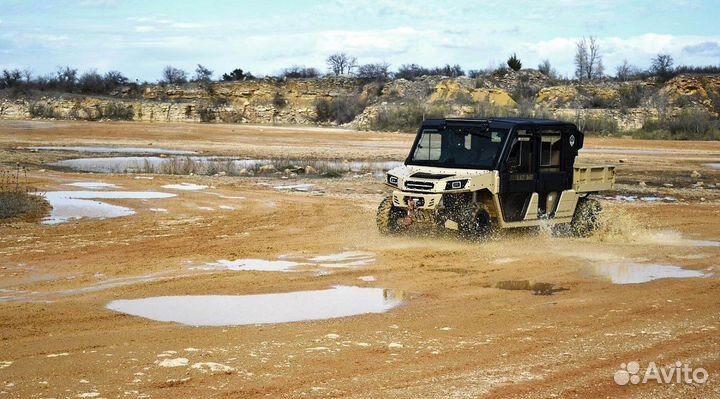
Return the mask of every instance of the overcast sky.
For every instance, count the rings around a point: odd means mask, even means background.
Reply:
[[[387,61],[393,70],[405,63],[416,63],[427,66],[458,63],[466,69],[481,69],[504,62],[511,53],[516,52],[525,67],[534,67],[546,57],[563,74],[572,75],[574,43],[579,37],[593,35],[599,38],[607,70],[612,73],[623,59],[641,67],[647,67],[652,56],[658,53],[670,53],[678,64],[720,65],[720,5],[717,0],[591,0],[536,0],[532,1],[490,0],[486,1],[348,0],[306,1],[284,0],[245,1],[240,0],[196,1],[168,0],[0,0],[0,68],[28,68],[39,74],[52,73],[59,65],[69,65],[80,69],[119,70],[131,78],[151,81],[159,78],[162,68],[168,64],[192,71],[199,62],[215,71],[217,76],[238,67],[256,74],[273,74],[290,65],[311,66],[326,70],[324,60],[331,52],[344,51],[357,57],[360,63]]]

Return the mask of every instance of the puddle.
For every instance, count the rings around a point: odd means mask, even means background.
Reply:
[[[378,288],[366,288],[346,286],[337,286],[325,290],[253,295],[212,295],[190,296],[168,296],[129,300],[114,300],[107,305],[108,309],[157,321],[172,322],[193,326],[224,326],[265,324],[330,319],[372,313],[383,313],[399,305],[402,301],[389,290]]]
[[[196,154],[196,151],[175,150],[159,148],[146,148],[124,147],[107,147],[85,146],[72,146],[68,147],[54,146],[43,146],[39,147],[28,147],[32,150],[47,151],[66,151],[88,153],[121,153],[144,154],[155,154],[178,155],[187,155]]]
[[[58,224],[82,218],[91,218],[102,219],[119,217],[132,215],[136,212],[133,209],[121,206],[114,205],[99,201],[96,199],[157,199],[174,197],[175,194],[164,193],[160,192],[136,192],[114,191],[56,191],[42,194],[52,207],[51,214],[42,221],[43,224]]]
[[[714,169],[720,169],[720,163],[709,163],[704,165]]]
[[[614,197],[605,197],[606,199],[619,201],[624,202],[635,202],[639,201],[644,202],[676,202],[677,200],[676,198],[667,196],[663,197],[649,196],[642,197],[634,196],[621,195],[617,195]]]
[[[677,266],[657,264],[625,263],[617,263],[615,264],[600,264],[584,266],[581,270],[582,274],[609,279],[614,284],[635,284],[644,283],[660,279],[673,278],[673,279],[686,278],[697,278],[706,276],[703,272],[694,270],[688,270]]]
[[[313,184],[298,184],[294,185],[285,185],[273,186],[273,189],[281,191],[293,191],[304,192],[317,191],[316,186]]]
[[[229,157],[209,156],[163,157],[157,156],[131,156],[127,157],[112,157],[86,158],[62,160],[51,164],[52,166],[65,167],[78,171],[100,173],[159,173],[183,175],[187,175],[191,173],[199,175],[212,175],[222,172],[234,176],[244,169],[259,173],[262,166],[271,165],[275,167],[272,171],[281,171],[291,166],[301,169],[311,165],[319,174],[328,173],[371,172],[377,174],[381,174],[395,167],[402,166],[402,162],[388,161],[354,161],[350,162],[334,160],[297,160],[241,159]]]
[[[82,287],[63,290],[59,291],[43,292],[32,291],[34,292],[0,289],[0,294],[4,294],[0,298],[0,303],[13,302],[38,302],[45,303],[50,302],[56,298],[78,295],[106,290],[130,285],[141,284],[169,279],[176,277],[184,277],[185,275],[177,273],[173,271],[165,271],[145,275],[135,276],[119,277],[101,280],[93,284]],[[103,277],[102,275],[96,275],[97,279]]]
[[[375,262],[375,253],[356,251],[347,251],[340,253],[309,258],[308,261],[317,263],[323,267],[349,267],[364,266]]]
[[[74,183],[65,184],[68,186],[83,188],[88,189],[111,189],[109,188],[115,189],[120,187],[114,184],[101,182],[78,182]]]
[[[271,261],[259,259],[243,259],[234,261],[226,260],[220,260],[216,262],[207,264],[203,266],[190,268],[196,270],[218,270],[241,271],[262,271],[285,272],[292,272],[294,268],[303,265],[302,263],[282,260]]]
[[[177,190],[186,191],[196,191],[203,190],[208,188],[208,186],[204,185],[200,185],[189,183],[181,183],[179,184],[171,184],[163,185],[162,188]]]
[[[194,270],[214,270],[249,271],[290,272],[295,271],[299,267],[347,268],[365,266],[374,263],[376,259],[374,253],[358,251],[347,251],[341,253],[304,258],[298,256],[288,255],[281,256],[278,260],[248,259],[230,260],[221,260],[200,266],[190,267]]]

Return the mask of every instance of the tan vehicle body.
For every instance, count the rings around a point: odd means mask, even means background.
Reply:
[[[393,188],[404,187],[403,191],[397,189],[392,192],[392,206],[408,209],[408,197],[412,200],[422,199],[416,207],[419,222],[423,220],[422,212],[435,212],[443,207],[442,197],[446,190],[436,187],[444,187],[444,183],[462,178],[470,180],[463,190],[452,190],[452,194],[463,193],[472,193],[474,202],[487,208],[497,226],[503,228],[536,226],[542,223],[569,223],[573,216],[579,198],[589,193],[614,189],[615,182],[615,167],[608,165],[576,165],[574,169],[572,189],[556,193],[548,198],[550,202],[546,208],[552,210],[552,218],[541,218],[539,211],[539,193],[533,193],[523,219],[519,221],[508,222],[503,216],[500,204],[500,179],[497,171],[442,168],[419,166],[404,166],[393,169],[388,173],[398,178],[397,186],[385,183]],[[410,176],[421,172],[435,174],[452,175],[443,179],[423,179]],[[432,190],[424,190],[420,188],[422,182],[435,183]],[[457,225],[451,221],[444,224],[446,228],[457,229]]]

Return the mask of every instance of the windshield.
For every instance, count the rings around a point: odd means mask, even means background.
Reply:
[[[489,169],[493,167],[499,155],[508,133],[507,129],[479,127],[453,127],[442,131],[434,129],[424,129],[411,156],[409,164],[455,168],[466,168]]]

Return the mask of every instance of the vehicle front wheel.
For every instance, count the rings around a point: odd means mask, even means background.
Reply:
[[[400,228],[400,222],[405,215],[402,209],[393,206],[392,200],[392,196],[388,196],[381,202],[378,208],[376,216],[376,221],[378,229],[381,234],[394,234],[399,232]]]

